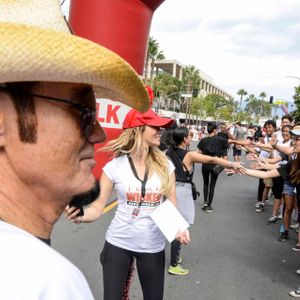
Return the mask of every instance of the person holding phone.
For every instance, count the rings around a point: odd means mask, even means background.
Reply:
[[[150,216],[154,209],[160,206],[167,197],[176,207],[175,181],[174,166],[167,158],[163,152],[159,150],[160,140],[160,128],[169,126],[173,123],[173,119],[161,118],[150,109],[145,113],[140,113],[133,109],[126,115],[123,125],[123,132],[116,140],[110,141],[104,150],[112,152],[114,158],[104,166],[102,175],[100,180],[101,192],[99,197],[90,207],[86,208],[82,217],[78,216],[79,209],[67,207],[65,213],[67,218],[73,222],[84,223],[94,222],[102,215],[104,207],[112,192],[113,188],[117,191],[118,205],[115,215],[107,231],[105,244],[100,259],[103,269],[104,300],[121,300],[128,291],[128,278],[131,273],[132,264],[135,259],[144,299],[153,300],[163,299],[164,287],[165,259],[165,238]],[[180,243],[188,244],[190,240],[188,231],[178,232],[177,238]]]

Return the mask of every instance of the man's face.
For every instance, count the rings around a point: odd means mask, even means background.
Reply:
[[[275,129],[272,125],[268,124],[266,127],[266,132],[268,136],[270,136],[275,132],[276,128]]]
[[[24,143],[20,141],[18,130],[17,115],[12,103],[9,99],[2,101],[2,107],[4,111],[5,128],[5,136],[6,140],[4,149],[8,166],[10,172],[22,187],[30,191],[42,201],[51,203],[56,203],[56,207],[64,207],[74,195],[85,193],[92,189],[95,185],[95,180],[92,174],[92,169],[95,165],[94,156],[94,144],[104,141],[105,137],[104,132],[99,124],[95,125],[88,142],[83,133],[80,124],[80,112],[76,110],[69,105],[40,98],[34,97],[36,107],[37,123],[37,143]],[[83,90],[87,90],[87,86],[78,84],[62,83],[41,83],[34,93],[40,95],[68,100],[74,102],[82,103],[83,98],[78,96]],[[85,100],[84,104],[88,107],[92,107],[96,104],[94,97],[90,97],[90,101]]]
[[[287,125],[291,125],[291,123],[289,119],[284,118],[281,123],[281,125],[282,127]]]

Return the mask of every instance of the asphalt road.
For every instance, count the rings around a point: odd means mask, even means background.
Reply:
[[[271,211],[271,202],[266,208],[265,213],[257,214],[254,207],[257,185],[257,179],[237,175],[229,179],[223,172],[218,179],[213,205],[214,213],[206,213],[201,211],[202,197],[196,201],[196,218],[195,223],[190,229],[192,240],[190,244],[184,247],[182,252],[183,266],[190,270],[190,274],[186,276],[173,276],[166,273],[165,288],[165,300],[180,300],[184,299],[193,300],[250,300],[289,299],[288,292],[300,284],[300,277],[294,272],[300,265],[299,254],[291,250],[297,241],[295,232],[291,232],[290,240],[284,243],[277,241],[279,229],[279,225],[267,225],[265,221],[269,218]],[[78,225],[69,223],[62,218],[57,224],[52,237],[52,246],[74,263],[85,275],[96,299],[102,299],[102,274],[99,256],[103,246],[105,233],[113,216],[114,208],[95,223]],[[142,296],[137,275],[135,274],[130,299],[142,300]],[[202,190],[201,165],[196,166],[195,183]],[[167,246],[166,260],[169,261],[169,246]]]

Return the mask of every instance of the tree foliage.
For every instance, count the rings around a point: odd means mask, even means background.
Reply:
[[[300,122],[300,85],[294,88],[295,89],[295,93],[293,97],[296,109],[295,110],[292,114],[295,121],[296,122]]]
[[[215,94],[210,94],[205,97],[199,97],[195,99],[194,99],[192,107],[192,113],[199,116],[203,116],[204,114],[215,119],[222,120],[232,121],[232,116],[234,111],[235,105],[233,100],[231,99],[227,100],[222,96]]]
[[[241,109],[243,97],[244,96],[248,94],[248,92],[244,89],[240,89],[239,91],[238,89],[237,95],[241,96],[240,97],[240,101],[239,105],[240,111]]]
[[[259,96],[260,98],[261,96],[261,100],[264,100],[265,97],[266,99],[267,95],[265,92],[261,92]]]
[[[157,60],[161,60],[165,58],[163,51],[161,51],[159,47],[159,43],[153,37],[149,37],[148,44],[147,52],[146,56],[145,71],[144,78],[145,76],[145,81],[151,84],[152,86],[153,74],[155,65],[155,61]],[[150,76],[148,79],[149,71],[149,66],[150,68]]]

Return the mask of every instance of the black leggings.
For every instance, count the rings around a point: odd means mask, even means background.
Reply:
[[[206,166],[204,163],[202,166],[202,172],[204,184],[203,190],[204,198],[204,203],[205,201],[208,205],[210,207],[213,199],[215,187],[218,177],[218,175],[214,174],[213,170],[212,170],[211,166]],[[208,192],[209,189],[209,194]],[[210,180],[209,179],[210,176]]]
[[[259,178],[258,191],[257,197],[257,201],[262,202],[262,199],[265,186],[264,181],[263,179]]]
[[[104,247],[100,256],[100,260],[103,270],[104,300],[120,300],[122,299],[124,287],[126,282],[132,259],[136,259],[137,270],[143,293],[143,300],[159,300],[163,299],[164,287],[165,257],[165,250],[157,253],[140,253],[127,250],[117,247],[107,242],[106,241]]]
[[[178,264],[180,256],[181,250],[181,243],[176,238],[171,244],[171,249],[170,262],[171,266],[176,267]]]

